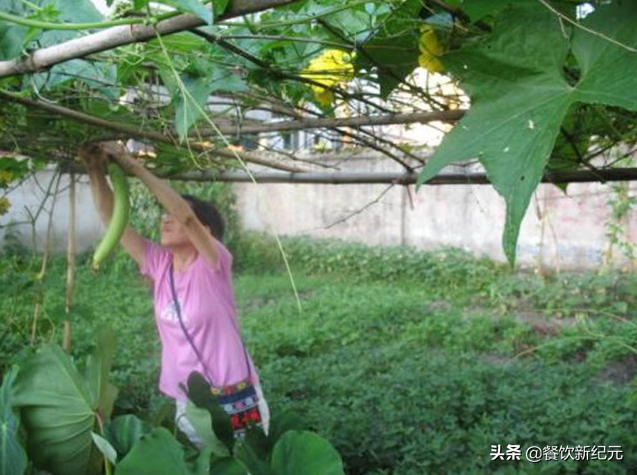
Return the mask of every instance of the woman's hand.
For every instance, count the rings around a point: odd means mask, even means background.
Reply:
[[[95,143],[85,143],[80,148],[78,152],[78,157],[84,164],[89,173],[97,171],[104,174],[105,170],[105,157],[102,152],[99,145]]]
[[[110,142],[103,142],[99,144],[100,151],[103,157],[115,160],[123,170],[136,176],[139,169],[143,167],[142,163],[131,156],[123,145],[118,142],[112,141]]]

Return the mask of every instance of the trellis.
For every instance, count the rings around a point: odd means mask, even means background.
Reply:
[[[470,118],[468,98],[442,81],[433,89],[408,74],[417,62],[413,47],[405,57],[404,37],[411,41],[421,34],[417,27],[436,25],[444,13],[449,16],[456,40],[491,34],[494,23],[479,17],[471,5],[460,11],[456,0],[398,0],[391,2],[352,0],[311,10],[304,18],[253,25],[242,29],[228,20],[297,4],[300,12],[310,3],[293,0],[235,0],[214,20],[221,27],[211,30],[200,16],[171,12],[152,17],[121,17],[99,31],[31,50],[20,56],[0,62],[0,79],[14,77],[38,78],[34,75],[83,57],[90,65],[120,61],[112,56],[113,49],[144,43],[147,54],[135,67],[145,72],[134,88],[142,103],[127,103],[128,115],[98,113],[78,104],[97,100],[90,91],[69,89],[60,96],[48,97],[34,85],[35,94],[26,94],[0,87],[0,100],[26,108],[26,120],[41,121],[43,113],[55,132],[55,124],[75,122],[89,140],[133,139],[154,144],[159,157],[154,168],[158,175],[183,180],[208,181],[253,181],[262,183],[355,184],[384,183],[402,185],[416,184],[431,155],[386,136],[387,126],[418,124],[447,127]],[[165,45],[160,39],[188,31],[196,53],[207,43],[210,56],[233,78],[242,78],[250,74],[264,77],[251,79],[252,89],[231,88],[208,95],[207,126],[195,126],[185,133],[176,116],[175,124],[165,120],[152,90],[162,86],[167,95],[171,79],[165,74],[167,69],[158,59],[160,51],[196,65],[197,55],[177,42]],[[529,181],[557,184],[635,180],[634,168],[615,168],[616,162],[635,153],[629,144],[635,143],[634,115],[629,108],[620,112],[606,109],[606,119],[614,121],[607,139],[592,146],[564,124],[545,173]],[[258,134],[283,134],[298,131],[309,131],[320,139],[324,137],[381,154],[396,163],[401,171],[372,173],[336,170],[317,155],[298,154],[260,143],[257,151],[243,151],[229,146],[228,136],[245,139]],[[21,153],[63,164],[62,170],[82,173],[72,162],[75,143],[46,130],[33,137],[24,125],[10,124],[10,137]],[[349,84],[326,84],[322,70],[310,75],[302,66],[325,47],[357,52],[357,78]],[[629,52],[637,51],[630,38],[615,37],[586,26],[543,1],[535,7],[544,11],[532,13],[543,21],[553,18]],[[298,53],[293,65],[268,60],[268,47],[261,55],[249,46],[256,42],[286,43],[296,50],[299,45],[317,45],[307,55]],[[464,172],[446,171],[428,180],[428,184],[489,184],[494,177],[468,168]],[[36,28],[82,29],[100,28],[105,25],[52,24],[0,12],[0,19]],[[371,19],[364,40],[343,26],[339,12],[363,12]],[[310,89],[319,87],[333,94],[337,101],[328,108],[312,105]],[[244,117],[244,112],[263,109],[283,119],[267,122]],[[271,25],[304,23],[307,33],[322,32],[316,35],[303,36],[290,29],[279,30]],[[170,95],[185,110],[189,102],[187,88],[172,89]],[[386,8],[384,23],[373,25],[371,10]],[[387,55],[396,41],[395,54],[412,65],[407,69]],[[404,34],[401,30],[383,38],[384,30],[392,30],[392,22],[406,25]],[[88,83],[100,80],[85,72],[78,78]],[[287,89],[273,93],[271,83],[283,83]],[[506,200],[510,207],[516,191],[515,185]],[[110,98],[111,108],[122,99]],[[529,119],[527,129],[535,129],[534,121]],[[214,52],[222,52],[221,59],[214,59]],[[555,161],[556,152],[567,158]],[[495,183],[502,195],[503,183]],[[575,85],[577,76],[566,78]],[[630,6],[622,7],[630,17]],[[565,76],[577,74],[565,69]],[[521,173],[518,185],[527,177]],[[178,74],[172,62],[169,69]],[[182,63],[179,74],[187,69]],[[348,152],[338,157],[348,159]]]

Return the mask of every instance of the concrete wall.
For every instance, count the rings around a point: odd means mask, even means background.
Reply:
[[[486,255],[501,261],[505,260],[501,243],[505,212],[503,199],[488,185],[452,185],[423,187],[417,194],[414,187],[395,187],[388,189],[388,185],[307,185],[273,184],[261,185],[235,184],[239,208],[245,228],[289,235],[307,235],[338,238],[371,244],[393,245],[404,244],[423,249],[435,249],[445,246],[461,247],[478,255]],[[556,269],[577,268],[596,268],[603,263],[608,250],[605,226],[610,217],[609,199],[613,193],[609,185],[591,184],[571,184],[566,194],[553,185],[540,185],[524,220],[518,245],[518,263],[525,266],[543,266]],[[356,160],[344,165],[344,169],[376,171],[394,170],[393,165],[383,161],[366,161]],[[636,222],[626,222],[631,243],[637,234]],[[615,266],[628,264],[619,251],[613,253]]]
[[[47,199],[33,226],[31,217],[36,215],[47,195],[47,190],[53,181],[51,189],[56,190],[56,180],[53,171],[42,171],[8,194],[11,205],[9,212],[0,218],[0,247],[4,243],[7,233],[13,234],[24,247],[32,249],[35,236],[35,248],[41,251],[45,246],[50,213],[53,208],[53,221],[51,245],[51,249],[58,252],[62,252],[66,249],[69,226],[69,175],[63,175],[59,184],[59,191],[54,207],[52,198]],[[104,229],[94,208],[87,177],[83,176],[79,178],[76,188],[76,227],[77,251],[82,252],[92,247],[103,234]]]
[[[413,187],[391,187],[384,185],[307,185],[273,184],[261,185],[235,184],[239,211],[245,228],[288,235],[310,235],[318,237],[332,237],[366,243],[387,245],[406,244],[422,249],[435,249],[445,246],[461,247],[477,254],[504,261],[501,242],[505,208],[502,200],[489,185],[466,185],[428,186],[416,193]],[[518,248],[518,263],[528,266],[537,266],[542,262],[545,267],[560,269],[585,267],[596,268],[603,263],[608,244],[604,226],[610,218],[609,200],[613,194],[610,186],[599,184],[574,184],[569,186],[567,195],[552,185],[541,185],[523,223]],[[94,210],[86,177],[81,177],[77,193],[78,251],[92,247],[104,232]],[[39,186],[32,179],[9,195],[12,206],[10,213],[0,218],[0,224],[28,219],[27,207],[34,214],[45,195],[39,187],[47,187],[53,176],[51,172],[42,172],[38,177]],[[68,228],[68,191],[63,191],[58,198],[54,214],[53,248],[60,251],[65,250]],[[384,161],[357,159],[340,165],[343,170],[389,171],[395,169],[393,164]],[[43,212],[36,223],[37,248],[43,250],[48,220],[48,212]],[[12,232],[28,247],[31,242],[31,226],[26,223],[14,227]],[[627,223],[631,243],[637,234],[637,223],[631,220]],[[617,249],[614,254],[617,266],[625,263]],[[64,190],[68,185],[68,177],[64,176],[59,187]],[[1,245],[5,229],[0,229]],[[50,209],[50,200],[45,209]]]

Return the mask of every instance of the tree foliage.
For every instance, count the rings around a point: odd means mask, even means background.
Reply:
[[[29,71],[0,78],[0,150],[30,156],[36,161],[63,163],[71,160],[79,143],[89,140],[137,138],[155,146],[154,169],[174,172],[198,168],[218,170],[241,167],[257,155],[228,152],[228,146],[239,144],[270,152],[265,164],[293,163],[297,155],[256,142],[253,136],[239,132],[251,113],[264,109],[289,121],[315,117],[367,116],[449,110],[463,103],[459,90],[470,96],[470,111],[449,133],[433,157],[427,161],[417,151],[425,143],[393,143],[372,127],[328,127],[312,130],[314,144],[327,140],[380,150],[409,172],[421,169],[420,182],[424,183],[454,161],[479,161],[507,205],[507,219],[503,240],[506,254],[513,262],[519,227],[531,197],[546,170],[600,169],[611,166],[620,149],[627,154],[635,140],[636,94],[631,82],[637,71],[637,35],[634,29],[637,5],[628,1],[522,0],[518,1],[418,0],[302,0],[272,3],[283,5],[257,14],[226,18],[245,1],[166,0],[160,10],[144,0],[119,1],[109,18],[103,18],[88,0],[36,0],[32,2],[8,0],[0,21],[0,63],[34,57],[32,52],[124,24],[133,26],[154,25],[184,12],[200,18],[200,26],[56,64],[43,71]],[[460,89],[439,86],[440,76],[418,72],[419,62],[431,71],[443,69],[448,81]],[[327,51],[338,51],[352,63],[321,62]],[[71,116],[78,111],[100,120],[91,122]],[[53,103],[58,107],[53,117],[41,107]]]

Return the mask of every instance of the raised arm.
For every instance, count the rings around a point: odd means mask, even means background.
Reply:
[[[99,147],[92,144],[86,144],[79,150],[79,155],[86,167],[90,182],[91,191],[96,208],[104,225],[108,227],[113,211],[113,193],[106,179],[105,172],[105,157],[102,151]],[[143,265],[144,256],[143,239],[133,227],[127,226],[120,240],[121,244],[126,251],[140,266]]]
[[[216,240],[209,231],[199,220],[188,202],[164,181],[157,177],[143,166],[141,162],[131,157],[123,146],[113,142],[99,144],[104,155],[116,160],[123,169],[141,180],[158,200],[169,214],[182,224],[185,232],[190,241],[207,263],[213,267],[217,266],[219,253]]]

